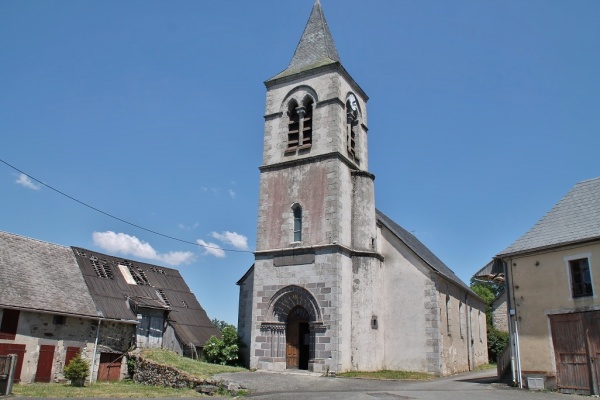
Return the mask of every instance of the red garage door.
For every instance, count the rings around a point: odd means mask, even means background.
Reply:
[[[8,344],[4,343],[0,345],[0,355],[5,356],[11,354],[15,354],[18,356],[16,369],[15,372],[14,382],[20,382],[21,377],[21,373],[23,362],[24,357],[26,352],[25,345],[13,344]]]
[[[51,345],[40,345],[40,351],[36,371],[35,382],[46,382],[44,383],[51,382],[53,361],[54,357],[55,347]]]

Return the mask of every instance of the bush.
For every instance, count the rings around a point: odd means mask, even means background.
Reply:
[[[134,358],[130,357],[128,357],[126,362],[127,368],[128,377],[132,379],[135,373],[136,362]]]
[[[508,332],[500,331],[490,326],[487,326],[488,332],[487,338],[488,340],[488,354],[490,362],[497,362],[498,357],[504,350],[507,346],[509,342],[509,336]]]
[[[213,335],[204,345],[203,352],[205,358],[207,362],[212,363],[226,365],[235,365],[239,358],[239,337],[234,326],[225,326],[222,331],[222,340]]]
[[[89,375],[90,362],[81,358],[81,353],[79,353],[64,367],[63,372],[65,378],[71,380],[71,384],[74,386],[83,386],[83,383]]]

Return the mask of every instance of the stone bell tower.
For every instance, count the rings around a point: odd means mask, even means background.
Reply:
[[[368,172],[367,131],[367,96],[342,65],[319,1],[317,0],[289,66],[282,72],[267,81],[263,158],[260,168],[260,189],[257,242],[254,265],[238,283],[240,287],[239,333],[247,345],[245,360],[251,368],[278,370],[293,368],[335,372],[365,367],[366,363],[381,364],[383,338],[377,315],[383,300],[381,264],[384,258],[377,251],[377,231],[374,201],[374,176]]]

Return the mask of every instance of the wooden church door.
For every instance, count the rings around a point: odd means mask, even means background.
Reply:
[[[308,313],[302,306],[298,306],[291,310],[288,319],[286,329],[286,368],[291,369],[308,369],[309,347],[309,324],[308,326],[309,317]]]

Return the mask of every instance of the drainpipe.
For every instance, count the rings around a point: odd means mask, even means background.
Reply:
[[[100,328],[102,319],[98,319],[98,325],[97,332],[94,345],[93,355],[91,367],[90,380],[90,385],[92,384],[93,380],[96,355]]]
[[[468,297],[468,291],[465,295],[465,314],[467,330],[467,358],[469,371],[473,370],[472,361],[472,337],[470,315]]]
[[[519,338],[518,331],[518,327],[516,315],[515,316],[515,344],[516,350],[517,372],[517,376],[519,388],[523,389],[522,375],[521,364],[520,355]]]
[[[518,329],[516,303],[514,296],[514,290],[512,278],[513,276],[512,259],[503,260],[505,274],[505,289],[507,293],[507,306],[509,314],[509,326],[511,358],[511,370],[513,378],[513,384],[517,384],[519,388],[522,388],[521,367],[519,345]]]

